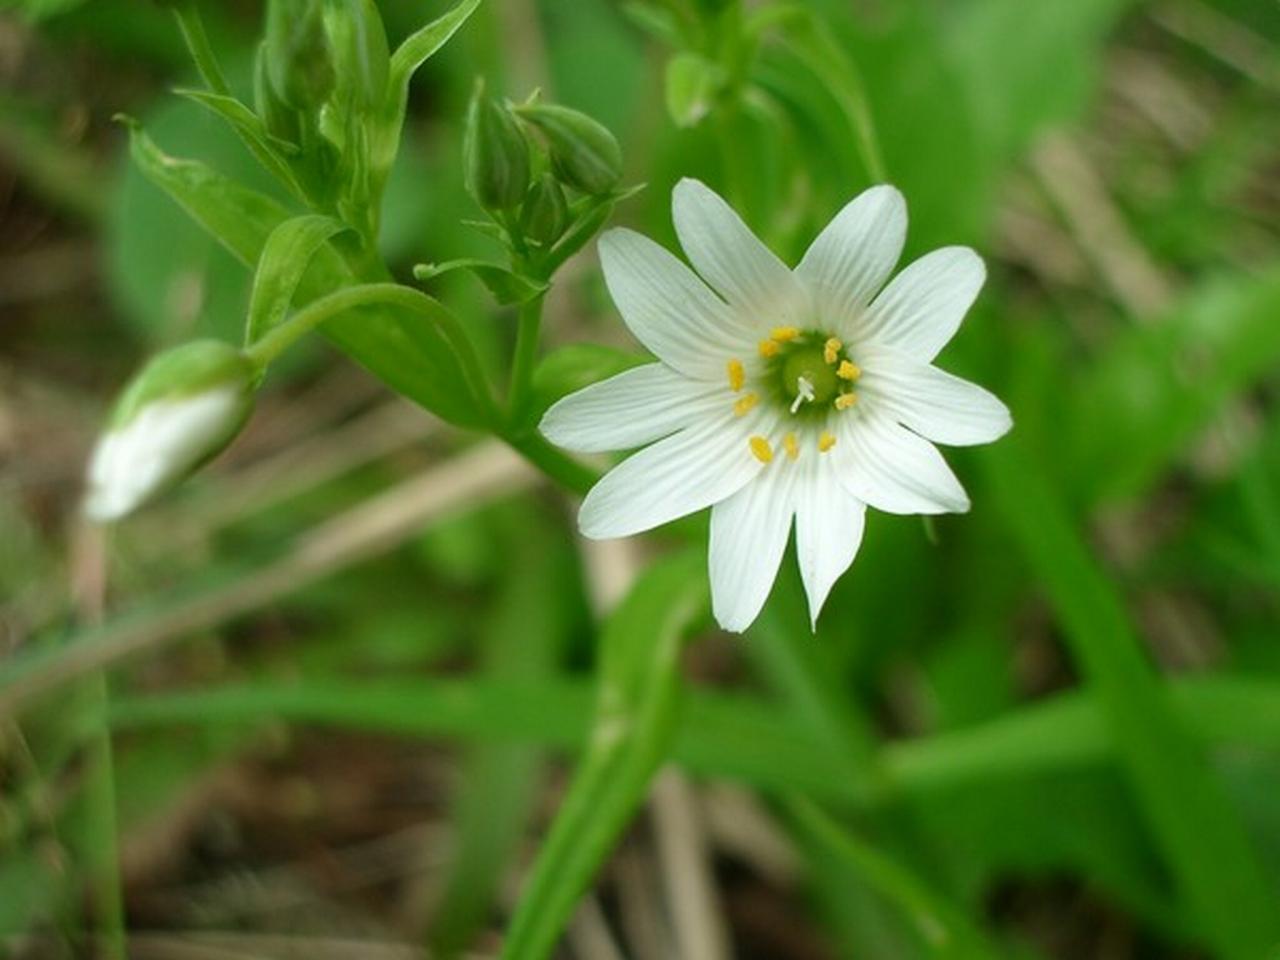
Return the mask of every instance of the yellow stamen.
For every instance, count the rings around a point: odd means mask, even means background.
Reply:
[[[739,417],[743,416],[756,406],[759,400],[758,396],[753,391],[744,395],[735,402],[733,408],[734,414]]]
[[[818,448],[821,453],[827,452],[834,447],[836,443],[836,439],[835,435],[828,431],[824,431],[820,436],[818,440]]]
[[[823,355],[825,364],[834,365],[837,361],[839,352],[843,345],[839,339],[832,337],[825,342]]]
[[[780,343],[789,341],[795,339],[799,336],[800,332],[798,328],[793,326],[781,326],[772,328],[771,335],[772,340]]]
[[[783,445],[787,458],[793,461],[797,460],[800,452],[798,442],[794,433],[788,433],[784,436]]]
[[[837,410],[846,410],[853,406],[857,401],[857,395],[852,392],[839,395],[835,398],[834,405]]]
[[[858,366],[847,360],[842,360],[836,372],[837,377],[845,380],[852,381],[856,380],[861,375],[861,371]]]
[[[766,464],[770,463],[773,457],[773,452],[766,438],[758,435],[754,435],[749,438],[749,444],[752,454],[761,462]]]
[[[728,380],[732,391],[738,391],[743,387],[745,380],[745,371],[744,366],[740,360],[732,359],[728,361],[727,368]]]
[[[775,356],[779,350],[779,345],[777,341],[770,339],[760,341],[758,346],[759,354],[766,359]]]

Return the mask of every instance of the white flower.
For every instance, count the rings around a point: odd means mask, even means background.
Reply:
[[[84,510],[91,519],[102,522],[121,518],[176,483],[223,449],[239,431],[252,409],[253,369],[242,353],[227,345],[211,341],[198,341],[165,353],[151,361],[123,393],[108,428],[99,439],[90,461]]]
[[[970,248],[946,247],[922,256],[885,285],[900,256],[906,232],[906,202],[893,186],[875,186],[849,202],[815,240],[797,267],[791,271],[755,237],[724,200],[699,181],[684,179],[672,194],[676,233],[697,274],[663,248],[635,232],[615,228],[598,245],[607,286],[628,327],[661,362],[640,366],[568,396],[547,411],[540,428],[551,441],[580,453],[644,448],[608,473],[589,493],[580,509],[579,528],[590,539],[629,536],[712,506],[709,559],[714,614],[726,630],[742,631],[754,620],[767,599],[795,520],[797,554],[813,623],[836,579],[850,566],[861,542],[866,505],[899,514],[967,511],[969,498],[933,444],[966,445],[992,441],[1011,428],[1009,410],[992,394],[931,365],[939,350],[950,340],[986,277],[982,261]]]

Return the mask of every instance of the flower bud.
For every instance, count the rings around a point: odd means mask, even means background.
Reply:
[[[516,206],[524,199],[530,176],[529,147],[524,135],[508,109],[485,95],[482,81],[478,81],[469,105],[464,139],[464,173],[467,189],[482,207],[489,210],[506,210]]]
[[[323,104],[333,90],[335,83],[333,55],[325,29],[321,2],[317,0],[269,0],[265,36],[266,68],[271,87],[282,102],[297,110],[314,110]]]
[[[92,519],[102,522],[122,517],[174,485],[226,447],[242,428],[253,407],[254,366],[240,350],[219,341],[202,339],[155,356],[125,388],[93,453],[89,467],[85,512]]]
[[[349,101],[366,111],[381,107],[388,93],[390,69],[390,54],[383,24],[374,0],[338,0],[330,4],[325,20],[333,44],[338,78]]]
[[[550,246],[562,235],[568,224],[569,215],[567,202],[562,188],[557,180],[549,174],[543,173],[531,186],[523,202],[520,224],[524,236],[544,246]]]
[[[539,129],[545,137],[549,148],[553,172],[564,183],[587,194],[596,195],[608,193],[619,181],[622,171],[622,155],[618,142],[609,130],[586,114],[560,105],[535,103],[520,106],[515,110],[520,117]]]

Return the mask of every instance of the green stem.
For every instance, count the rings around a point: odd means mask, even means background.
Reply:
[[[533,431],[513,432],[504,436],[505,441],[544,474],[575,493],[585,494],[599,478],[599,473],[575,460],[547,441],[539,434]]]
[[[120,879],[112,735],[109,726],[109,693],[105,673],[99,670],[89,681],[88,693],[92,700],[96,727],[87,751],[88,768],[85,799],[87,804],[87,840],[91,859],[90,880],[94,908],[101,940],[97,954],[108,960],[127,960],[123,898]]]
[[[508,423],[514,426],[524,414],[532,384],[532,378],[538,350],[544,295],[540,294],[520,305],[517,332],[507,400]]]

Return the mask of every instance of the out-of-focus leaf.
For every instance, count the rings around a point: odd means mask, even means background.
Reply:
[[[649,567],[608,621],[601,638],[598,698],[591,739],[525,885],[502,950],[504,960],[542,960],[552,952],[577,902],[640,801],[655,770],[669,752],[676,725],[679,700],[679,653],[683,636],[705,610],[707,601],[701,551],[682,554]]]
[[[1076,530],[1059,495],[1026,456],[1019,442],[1013,438],[988,453],[989,479],[1012,535],[1048,594],[1076,660],[1105,717],[1124,770],[1162,854],[1196,920],[1201,934],[1225,959],[1265,956],[1280,940],[1280,916],[1239,818],[1202,754],[1202,745],[1189,735],[1161,688],[1125,612],[1123,600]]]
[[[1076,424],[1076,490],[1083,490],[1083,499],[1130,497],[1141,494],[1174,461],[1218,410],[1274,370],[1280,355],[1280,269],[1273,268],[1256,276],[1218,280],[1196,290],[1170,314],[1122,334],[1091,371],[1078,381],[1076,408],[1070,422]]]
[[[710,112],[715,97],[723,81],[722,72],[714,63],[695,53],[683,52],[672,57],[667,63],[665,75],[665,96],[668,112],[677,127],[695,126]]]

